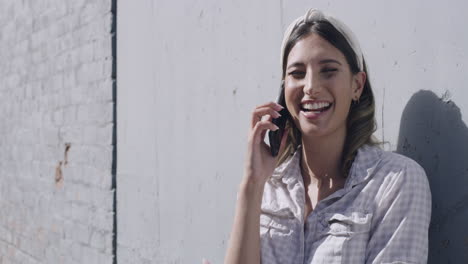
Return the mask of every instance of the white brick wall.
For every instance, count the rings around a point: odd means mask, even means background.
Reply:
[[[76,0],[72,1],[50,0],[1,0],[0,8],[0,263],[113,263],[113,219],[112,161],[113,151],[112,135],[114,123],[113,111],[112,46],[112,0]],[[71,144],[66,154],[66,144]]]

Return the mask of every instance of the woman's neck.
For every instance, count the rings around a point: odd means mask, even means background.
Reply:
[[[304,182],[306,186],[310,184],[315,184],[319,187],[324,183],[332,184],[335,179],[339,179],[343,176],[341,172],[341,163],[342,155],[346,133],[346,131],[337,131],[333,136],[317,138],[315,137],[302,137],[301,169]]]

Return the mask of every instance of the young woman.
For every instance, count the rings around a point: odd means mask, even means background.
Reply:
[[[286,31],[283,41],[281,58],[283,71],[282,78],[286,108],[290,115],[287,122],[287,131],[281,142],[279,157],[272,157],[269,146],[263,141],[266,131],[279,129],[272,122],[272,118],[278,118],[282,105],[272,102],[261,105],[253,110],[244,176],[239,188],[234,224],[225,260],[225,264],[274,263],[282,264],[317,263],[426,263],[428,251],[428,229],[431,211],[431,194],[424,170],[413,160],[397,154],[381,150],[371,134],[375,131],[374,99],[366,69],[366,65],[358,43],[352,32],[340,21],[315,9],[311,9],[292,23]]]

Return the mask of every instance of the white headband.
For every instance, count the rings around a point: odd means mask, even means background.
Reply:
[[[283,59],[285,46],[293,31],[302,23],[308,23],[316,21],[323,20],[330,22],[345,38],[348,42],[355,53],[357,57],[357,62],[359,70],[363,72],[363,55],[356,37],[350,29],[343,23],[332,16],[323,14],[323,12],[317,9],[309,9],[305,15],[299,17],[289,25],[285,32],[282,43],[281,50],[281,64],[283,63]]]

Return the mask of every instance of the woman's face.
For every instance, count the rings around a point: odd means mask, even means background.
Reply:
[[[321,137],[329,135],[341,136],[346,134],[346,121],[352,100],[359,98],[366,77],[364,72],[353,75],[343,53],[317,34],[312,33],[297,42],[288,55],[285,77],[285,93],[286,105],[296,125],[303,136]]]

